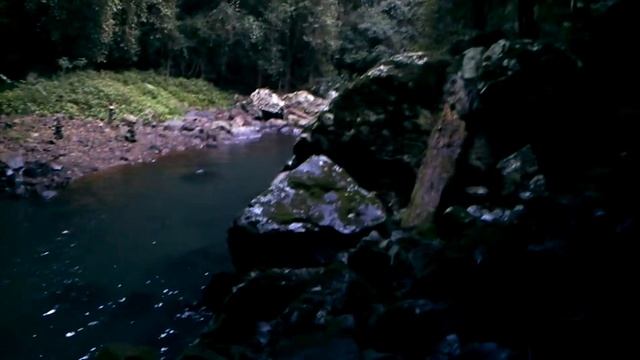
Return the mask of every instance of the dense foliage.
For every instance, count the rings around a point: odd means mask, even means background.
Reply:
[[[387,56],[404,51],[421,49],[441,55],[453,39],[483,32],[499,31],[503,34],[530,37],[562,37],[570,30],[572,22],[606,1],[586,0],[301,0],[140,0],[0,0],[0,34],[3,54],[0,58],[0,74],[13,79],[23,78],[30,72],[46,74],[85,66],[104,69],[123,69],[133,67],[144,69],[160,69],[167,74],[190,77],[200,77],[245,91],[264,85],[282,89],[330,83],[338,77],[360,73]]]
[[[74,117],[108,119],[109,109],[113,104],[117,119],[127,114],[142,119],[163,120],[182,115],[190,107],[206,107],[227,106],[231,101],[231,96],[215,88],[206,81],[163,76],[152,72],[129,71],[120,73],[108,71],[79,71],[65,74],[48,79],[39,79],[29,80],[13,89],[0,93],[0,114],[51,115],[62,113]]]

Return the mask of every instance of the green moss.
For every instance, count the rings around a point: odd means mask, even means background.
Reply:
[[[116,108],[116,119],[128,114],[147,120],[164,120],[183,115],[188,108],[204,108],[228,106],[231,102],[231,95],[220,90],[203,80],[166,77],[153,72],[131,71],[122,72],[96,71],[82,71],[61,75],[47,79],[39,79],[25,82],[12,89],[0,92],[0,114],[9,115],[46,115],[61,114],[81,118],[107,119],[109,106],[113,104]]]

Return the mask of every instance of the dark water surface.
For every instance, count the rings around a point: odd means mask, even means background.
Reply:
[[[167,358],[173,358],[206,324],[207,316],[190,305],[197,301],[211,274],[232,268],[226,246],[226,228],[253,196],[265,189],[291,153],[292,138],[273,135],[254,143],[223,146],[218,149],[175,154],[150,164],[117,168],[79,180],[52,202],[0,201],[0,359],[87,359],[101,344],[121,342],[154,346]]]

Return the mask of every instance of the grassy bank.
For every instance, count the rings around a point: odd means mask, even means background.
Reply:
[[[125,72],[91,71],[79,71],[50,78],[27,81],[12,89],[0,92],[0,114],[9,115],[42,115],[65,114],[73,117],[107,119],[110,104],[116,105],[116,119],[128,114],[148,120],[163,120],[182,115],[189,108],[199,108],[220,107],[229,105],[232,99],[231,95],[202,80],[175,78],[159,75],[153,72],[129,71]]]

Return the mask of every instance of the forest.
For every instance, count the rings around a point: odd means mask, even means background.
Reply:
[[[637,262],[640,143],[635,138],[640,112],[637,47],[639,0],[0,0],[0,358],[10,360],[321,360],[524,360],[625,359],[632,356]]]
[[[400,52],[424,50],[436,55],[446,52],[451,42],[474,34],[498,32],[503,34],[562,41],[582,22],[578,20],[597,10],[589,1],[509,0],[215,0],[146,0],[132,1],[110,0],[67,1],[59,0],[3,0],[0,4],[0,31],[3,47],[0,69],[6,79],[19,80],[31,73],[48,75],[54,72],[82,68],[122,70],[132,68],[156,70],[169,75],[201,78],[246,92],[262,86],[285,90],[329,87],[346,78],[362,73],[384,58]]]

